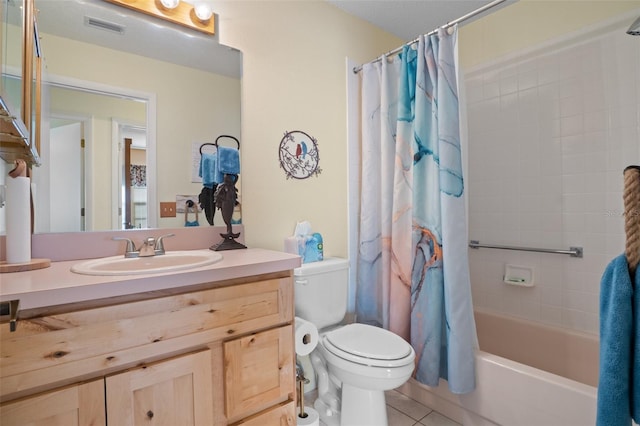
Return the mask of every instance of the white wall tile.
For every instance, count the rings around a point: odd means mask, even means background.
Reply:
[[[518,76],[518,90],[522,92],[532,88],[536,88],[538,85],[538,74],[536,69],[532,70],[528,68],[526,70],[519,73]]]
[[[518,81],[516,75],[510,75],[504,77],[499,81],[500,93],[501,95],[512,94],[517,92],[518,88]]]
[[[541,322],[551,325],[558,326],[562,326],[562,309],[559,307],[542,304],[540,309],[541,311]]]
[[[575,115],[569,116],[561,117],[560,123],[561,127],[561,136],[568,136],[583,133],[584,129],[583,122],[583,115]]]
[[[541,286],[541,304],[559,307],[563,306],[562,305],[562,293],[561,289],[547,286]]]
[[[475,71],[470,75],[469,124],[470,236],[487,243],[563,248],[582,245],[586,253],[583,259],[557,255],[486,249],[471,250],[470,260],[475,304],[484,308],[594,334],[598,333],[598,305],[600,278],[609,261],[624,250],[624,230],[622,194],[623,168],[640,162],[640,52],[635,39],[615,31],[592,40],[581,39],[579,45],[545,50],[546,54],[506,60],[502,67]],[[533,266],[535,270],[535,287],[527,289],[506,285],[501,281],[505,263]]]
[[[571,96],[560,99],[560,113],[561,117],[573,116],[584,113],[584,97],[582,93],[574,96]]]

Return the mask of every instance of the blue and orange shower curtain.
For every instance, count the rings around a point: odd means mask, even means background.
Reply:
[[[475,352],[477,341],[471,296],[467,250],[468,241],[462,161],[457,56],[457,27],[450,34],[442,28],[435,34],[418,38],[417,48],[405,45],[401,55],[367,64],[362,68],[361,212],[357,266],[356,311],[358,322],[377,324],[398,334],[411,343],[417,354],[415,378],[426,385],[437,386],[441,378],[447,380],[450,391],[461,394],[475,389]]]

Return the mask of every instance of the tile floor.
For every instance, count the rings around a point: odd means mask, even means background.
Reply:
[[[452,420],[424,405],[408,397],[397,391],[394,390],[386,392],[388,422],[389,426],[461,426],[460,424]],[[315,395],[309,395],[305,394],[305,405],[313,406],[313,400]],[[325,426],[321,421],[320,425]]]
[[[399,392],[393,390],[386,392],[387,412],[389,426],[461,426],[460,424],[452,420],[424,405],[406,396]]]

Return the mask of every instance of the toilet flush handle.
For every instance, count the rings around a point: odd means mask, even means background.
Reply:
[[[296,284],[305,285],[306,285],[310,282],[306,279],[296,279],[295,282]]]

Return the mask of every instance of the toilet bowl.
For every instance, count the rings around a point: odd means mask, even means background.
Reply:
[[[318,397],[314,405],[323,423],[329,426],[388,426],[384,391],[399,387],[409,379],[414,369],[415,352],[409,343],[399,336],[385,329],[360,323],[341,325],[347,310],[349,274],[347,259],[326,258],[322,261],[305,264],[294,270],[295,300],[295,315],[313,324],[318,328],[320,336],[317,348],[311,353],[311,363],[317,379]]]
[[[410,377],[414,369],[415,352],[409,344],[398,336],[386,330],[368,325],[355,323],[343,326],[321,335],[316,355],[323,361],[334,384],[327,389],[319,388],[319,397],[316,406],[324,423],[328,425],[355,426],[384,426],[388,425],[384,391],[393,389],[405,383]],[[335,401],[339,401],[339,411],[335,409]],[[333,407],[328,402],[333,402]]]

